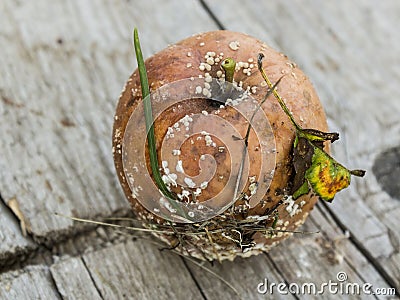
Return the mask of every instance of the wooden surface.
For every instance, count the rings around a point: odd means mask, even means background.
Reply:
[[[330,128],[340,132],[341,138],[333,148],[334,156],[349,167],[367,169],[365,179],[355,179],[350,188],[340,193],[332,204],[319,203],[303,226],[304,230],[321,230],[319,234],[295,235],[265,255],[207,266],[233,285],[244,299],[265,299],[269,296],[257,293],[257,285],[267,277],[270,282],[302,283],[311,282],[318,284],[336,279],[337,272],[346,272],[349,282],[370,283],[375,287],[400,289],[400,201],[399,197],[400,139],[400,37],[399,28],[400,4],[396,1],[246,1],[111,1],[28,1],[4,0],[0,3],[0,196],[0,299],[237,299],[237,295],[220,280],[191,263],[147,241],[120,234],[113,229],[95,228],[57,216],[54,212],[95,220],[105,217],[128,215],[130,210],[117,181],[111,154],[111,131],[116,101],[125,82],[135,67],[130,36],[135,25],[139,28],[145,57],[197,32],[224,28],[249,33],[288,55],[312,80],[328,115]],[[274,294],[274,298],[314,298],[309,296]],[[326,300],[334,295],[324,294]],[[360,298],[386,298],[365,296]]]

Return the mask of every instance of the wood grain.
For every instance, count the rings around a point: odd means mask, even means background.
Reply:
[[[10,265],[27,256],[29,256],[30,252],[34,251],[38,247],[32,241],[29,237],[24,237],[21,233],[21,228],[19,222],[15,218],[9,208],[5,206],[3,202],[0,202],[0,214],[1,218],[0,225],[0,266],[6,265]]]
[[[400,71],[399,67],[400,35],[397,28],[400,6],[397,1],[338,1],[330,3],[313,0],[282,2],[246,1],[204,1],[213,15],[198,1],[121,1],[23,1],[5,0],[0,2],[0,54],[2,58],[0,88],[0,270],[11,263],[16,270],[0,273],[0,299],[60,299],[89,298],[117,299],[127,297],[187,299],[236,299],[236,295],[216,278],[169,252],[159,252],[158,247],[141,241],[122,242],[119,238],[103,238],[100,230],[72,238],[84,228],[81,224],[54,215],[55,212],[92,219],[127,214],[130,208],[121,192],[111,157],[111,131],[116,101],[125,81],[136,67],[131,44],[131,34],[134,26],[138,26],[145,57],[193,33],[216,29],[218,22],[228,29],[251,34],[286,54],[301,67],[314,83],[326,110],[331,129],[340,131],[341,139],[333,148],[334,156],[350,168],[367,168],[366,178],[354,180],[350,188],[340,193],[332,204],[320,203],[311,213],[303,229],[307,231],[321,230],[321,234],[297,235],[273,249],[269,254],[215,265],[211,269],[235,285],[241,296],[247,299],[264,299],[269,296],[257,293],[257,286],[266,276],[271,282],[320,283],[334,278],[339,270],[347,273],[351,282],[370,282],[375,287],[400,287],[400,201],[386,193],[372,170],[377,157],[387,149],[400,145],[399,98]],[[19,264],[30,256],[39,256],[44,253],[46,260],[28,259],[20,269]],[[20,222],[25,226],[29,237],[22,237]],[[325,294],[322,298],[333,299],[333,295]],[[6,205],[14,207],[14,214]]]
[[[158,248],[153,245],[142,240],[134,242],[129,242],[125,244],[120,244],[98,251],[84,255],[83,259],[95,283],[104,299],[203,299],[201,294],[191,276],[189,272],[185,267],[180,257],[166,251],[160,252]]]
[[[191,271],[194,275],[202,291],[207,299],[264,299],[271,296],[269,293],[259,293],[257,289],[259,284],[263,284],[259,289],[265,288],[265,279],[270,283],[274,283],[278,284],[286,280],[270,260],[264,255],[257,256],[244,259],[239,257],[232,262],[215,263],[215,266],[205,265],[211,270],[229,282],[238,292],[239,296],[231,289],[226,286],[223,282],[189,262],[187,264]],[[282,295],[276,294],[273,299],[279,299],[283,298],[287,299],[296,298],[291,295]]]
[[[53,277],[59,292],[62,295],[63,299],[92,299],[96,300],[102,298],[97,289],[92,279],[81,258],[73,258],[66,260],[60,261],[52,265],[51,270],[52,277]]]
[[[239,292],[243,299],[265,299],[266,295],[272,296],[268,289],[267,294],[262,294],[257,291],[257,285],[267,279],[268,284],[284,284],[288,286],[291,283],[299,285],[313,283],[319,288],[324,282],[339,282],[336,275],[340,272],[345,272],[348,278],[346,282],[359,284],[361,286],[366,282],[371,283],[374,287],[391,288],[382,276],[354,245],[350,239],[336,224],[324,207],[313,211],[301,230],[314,233],[297,234],[273,248],[267,255],[261,255],[247,259],[237,259],[233,262],[218,263],[210,269],[232,283]],[[188,264],[204,294],[212,299],[229,299],[237,297],[234,292],[224,288],[222,283],[209,276],[189,263]],[[288,296],[279,294],[276,289],[272,289],[274,299]],[[286,292],[290,295],[288,288]],[[324,296],[329,297],[326,292]]]
[[[62,299],[54,285],[49,271],[47,267],[39,266],[31,266],[21,270],[0,274],[0,299],[19,299],[23,300],[38,299]]]
[[[103,216],[124,215],[130,208],[121,192],[114,169],[111,153],[111,131],[116,101],[124,83],[134,69],[131,36],[133,25],[140,28],[146,56],[160,49],[170,42],[175,42],[191,33],[213,28],[206,15],[197,2],[189,1],[182,6],[186,13],[173,20],[162,17],[163,13],[170,16],[178,5],[177,0],[165,4],[155,1],[129,3],[118,1],[112,5],[106,1],[91,3],[76,1],[66,4],[59,1],[54,2],[42,0],[34,3],[5,1],[1,4],[4,15],[0,24],[3,33],[0,37],[0,43],[8,46],[1,50],[6,62],[0,65],[0,74],[6,74],[0,84],[1,99],[0,112],[2,137],[0,144],[2,151],[0,158],[0,192],[6,203],[14,197],[17,201],[28,232],[38,241],[50,243],[76,230],[70,220],[54,216],[55,212],[92,219]],[[177,27],[175,22],[192,24]],[[141,18],[147,12],[151,17]]]

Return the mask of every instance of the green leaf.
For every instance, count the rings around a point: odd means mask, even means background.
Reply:
[[[157,186],[170,203],[177,211],[179,215],[184,217],[189,220],[192,220],[187,214],[177,203],[174,196],[168,189],[163,180],[159,170],[159,165],[157,153],[156,144],[154,125],[154,121],[152,112],[152,108],[150,95],[150,91],[148,81],[147,72],[142,53],[137,28],[134,28],[134,46],[138,67],[141,86],[142,93],[142,97],[144,104],[144,110],[147,135],[150,164],[152,171],[154,180]]]
[[[309,186],[322,199],[329,202],[332,201],[337,192],[349,186],[352,175],[361,177],[365,175],[365,170],[349,170],[335,160],[323,150],[325,141],[335,142],[339,137],[339,133],[327,133],[314,129],[304,129],[298,125],[289,109],[271,83],[262,67],[263,54],[259,54],[258,61],[258,67],[269,88],[273,90],[274,95],[281,107],[296,129],[296,135],[293,147],[293,166],[296,173],[294,179],[292,191],[294,200],[295,199],[309,192]]]
[[[341,165],[324,151],[317,147],[314,146],[314,154],[312,158],[312,165],[306,172],[305,177],[310,184],[314,192],[322,199],[326,201],[331,202],[336,194],[336,193],[350,185],[351,177],[350,171]]]
[[[139,39],[138,34],[137,27],[134,30],[134,46],[137,60],[140,79],[142,93],[142,97],[144,102],[144,110],[149,152],[150,163],[154,179],[157,185],[163,194],[167,197],[172,198],[172,195],[164,183],[161,175],[159,171],[159,166],[156,147],[156,143],[152,110],[148,80],[147,76],[147,72],[142,53]]]
[[[298,197],[299,197],[305,194],[308,194],[310,189],[307,181],[305,179],[303,183],[295,192],[294,192],[292,196],[295,201]]]

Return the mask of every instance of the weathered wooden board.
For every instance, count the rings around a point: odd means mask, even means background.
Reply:
[[[216,265],[210,269],[232,283],[244,299],[261,299],[272,295],[274,299],[288,296],[283,293],[290,294],[288,287],[281,295],[272,285],[285,284],[297,284],[301,289],[302,284],[314,284],[319,291],[322,284],[330,281],[340,283],[336,276],[347,276],[347,280],[342,283],[355,283],[361,287],[365,283],[369,283],[375,288],[387,288],[391,287],[373,266],[354,245],[349,238],[338,227],[325,209],[323,207],[315,210],[302,228],[306,232],[321,232],[310,234],[296,234],[290,239],[273,248],[268,255],[261,255],[248,259],[238,259],[233,262],[226,262]],[[207,274],[188,264],[206,298],[229,299],[235,296],[232,290],[223,288],[223,284]],[[271,288],[266,290],[264,295],[257,290],[257,285],[266,280]],[[329,299],[334,296],[326,292],[319,297]],[[343,295],[343,298],[353,299],[354,295]]]
[[[21,233],[21,229],[20,225],[11,212],[8,207],[6,207],[0,200],[0,266],[6,265],[10,265],[14,263],[25,256],[29,255],[30,252],[35,250],[37,246],[33,243],[29,237],[24,237]]]
[[[367,283],[371,284],[373,288],[389,288],[391,287],[382,276],[354,245],[348,236],[339,229],[329,214],[324,208],[315,209],[302,230],[311,232],[320,231],[320,233],[303,235],[298,233],[291,239],[271,250],[268,255],[287,282],[292,283],[303,284],[314,283],[319,291],[323,283],[333,282],[347,284],[358,284],[361,290],[363,284]],[[320,297],[329,299],[335,295],[327,291]],[[342,293],[340,298],[347,299],[354,299],[354,294],[347,295]],[[345,276],[346,280],[337,280]]]
[[[57,288],[63,299],[102,299],[92,279],[81,258],[79,257],[77,258],[72,258],[67,260],[63,260],[53,265],[50,270]]]
[[[94,219],[125,214],[130,210],[119,188],[111,157],[111,129],[115,104],[124,83],[135,66],[131,43],[132,26],[139,27],[145,57],[193,33],[219,28],[199,1],[64,1],[41,0],[32,2],[6,0],[0,2],[0,52],[2,59],[0,66],[0,194],[4,203],[9,205],[36,242],[47,243],[46,257],[54,255],[63,257],[60,261],[47,260],[41,265],[0,274],[0,299],[60,298],[94,298],[113,299],[128,297],[194,299],[231,299],[237,296],[216,278],[171,253],[158,251],[157,246],[141,241],[122,243],[101,230],[58,244],[54,243],[79,231],[82,226],[67,219],[55,216],[54,212]],[[375,287],[400,286],[400,204],[396,187],[388,192],[387,185],[399,177],[393,176],[398,157],[392,154],[385,164],[373,166],[377,156],[386,149],[400,145],[400,92],[397,87],[400,77],[399,61],[400,37],[397,27],[400,5],[394,0],[377,3],[373,1],[342,1],[323,4],[316,0],[280,2],[249,1],[245,3],[235,0],[214,2],[206,0],[207,4],[217,20],[226,28],[251,34],[289,55],[312,79],[326,109],[331,128],[341,132],[341,141],[332,149],[338,160],[351,167],[367,168],[367,178],[355,180],[351,187],[338,195],[333,204],[319,205],[312,213],[303,230],[321,229],[322,234],[298,235],[278,246],[267,255],[207,266],[233,284],[245,299],[264,299],[269,296],[257,293],[257,286],[266,276],[270,282],[319,283],[335,279],[339,270],[347,273],[349,282],[369,282]],[[0,202],[0,267],[7,260],[18,260],[40,247],[22,235],[8,208]],[[345,230],[349,230],[350,238],[341,239]],[[323,295],[329,300],[335,296]]]
[[[154,245],[142,240],[134,242],[129,242],[125,244],[120,244],[98,251],[84,255],[83,260],[101,294],[104,299],[203,299],[202,295],[195,283],[189,272],[185,267],[181,258],[166,251],[160,252],[158,248]]]
[[[16,299],[20,300],[43,299],[61,299],[60,295],[54,285],[49,271],[47,267],[37,266],[31,266],[21,270],[0,274],[0,299]]]
[[[343,231],[339,228],[327,209],[323,206],[319,204],[317,208],[310,217],[310,222],[307,222],[305,229],[311,231],[316,230],[321,231],[321,237],[316,235],[315,240],[316,243],[321,245],[322,252],[321,255],[326,258],[326,266],[333,278],[338,274],[334,271],[340,272],[344,270],[340,267],[348,263],[350,268],[363,283],[366,282],[372,284],[375,289],[381,287],[386,288],[391,286],[382,275],[376,267],[357,247],[352,240],[351,232]],[[337,266],[331,269],[331,265]]]
[[[399,252],[400,230],[400,200],[392,198],[379,186],[372,170],[375,158],[382,152],[389,148],[400,145],[400,107],[398,83],[400,79],[399,65],[400,35],[397,26],[400,7],[397,1],[386,1],[378,4],[372,1],[345,1],[325,3],[310,1],[263,2],[251,1],[242,6],[240,1],[205,1],[222,25],[228,29],[246,32],[263,40],[286,54],[298,64],[313,81],[325,107],[331,129],[341,132],[341,140],[332,147],[336,158],[350,167],[358,167],[367,169],[367,175],[363,180],[355,179],[351,188],[341,193],[329,208],[343,227],[350,231],[354,242],[369,255],[385,275],[393,279],[392,283],[400,287],[400,256]],[[400,157],[395,157],[388,163],[398,170]],[[393,185],[397,184],[398,178],[392,177]]]
[[[0,142],[0,192],[6,203],[12,198],[17,202],[27,231],[39,242],[51,242],[69,233],[73,226],[71,221],[54,215],[55,212],[93,219],[97,217],[124,214],[130,209],[120,190],[114,170],[111,153],[111,131],[115,105],[122,87],[135,67],[131,41],[132,28],[138,25],[143,36],[144,52],[146,56],[174,42],[195,32],[215,28],[197,1],[173,1],[165,2],[151,1],[127,2],[119,1],[111,3],[107,1],[86,2],[78,1],[69,2],[40,0],[36,2],[1,1],[2,17],[0,21],[1,33],[0,37],[1,51],[0,112],[2,138]],[[163,18],[164,14],[171,16],[179,5],[185,13],[173,18]],[[189,24],[182,27],[176,24]]]
[[[268,294],[263,294],[261,289],[265,287],[265,278],[270,282],[278,283],[285,282],[285,279],[276,268],[272,262],[264,255],[259,255],[251,258],[238,258],[231,262],[215,263],[214,267],[207,264],[205,266],[223,278],[232,285],[239,294],[242,299],[264,299],[271,296]],[[203,293],[207,299],[238,299],[239,297],[232,289],[228,287],[214,276],[206,272],[190,262],[187,263]],[[284,295],[276,294],[273,299],[279,299],[283,298],[288,299],[295,298],[290,295]],[[261,292],[258,292],[258,285],[263,284],[260,288]]]

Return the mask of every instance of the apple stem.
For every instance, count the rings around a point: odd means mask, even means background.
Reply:
[[[233,83],[233,79],[235,70],[236,64],[235,60],[232,58],[227,58],[222,62],[221,66],[223,69],[225,73],[225,81],[230,82],[228,83]]]

